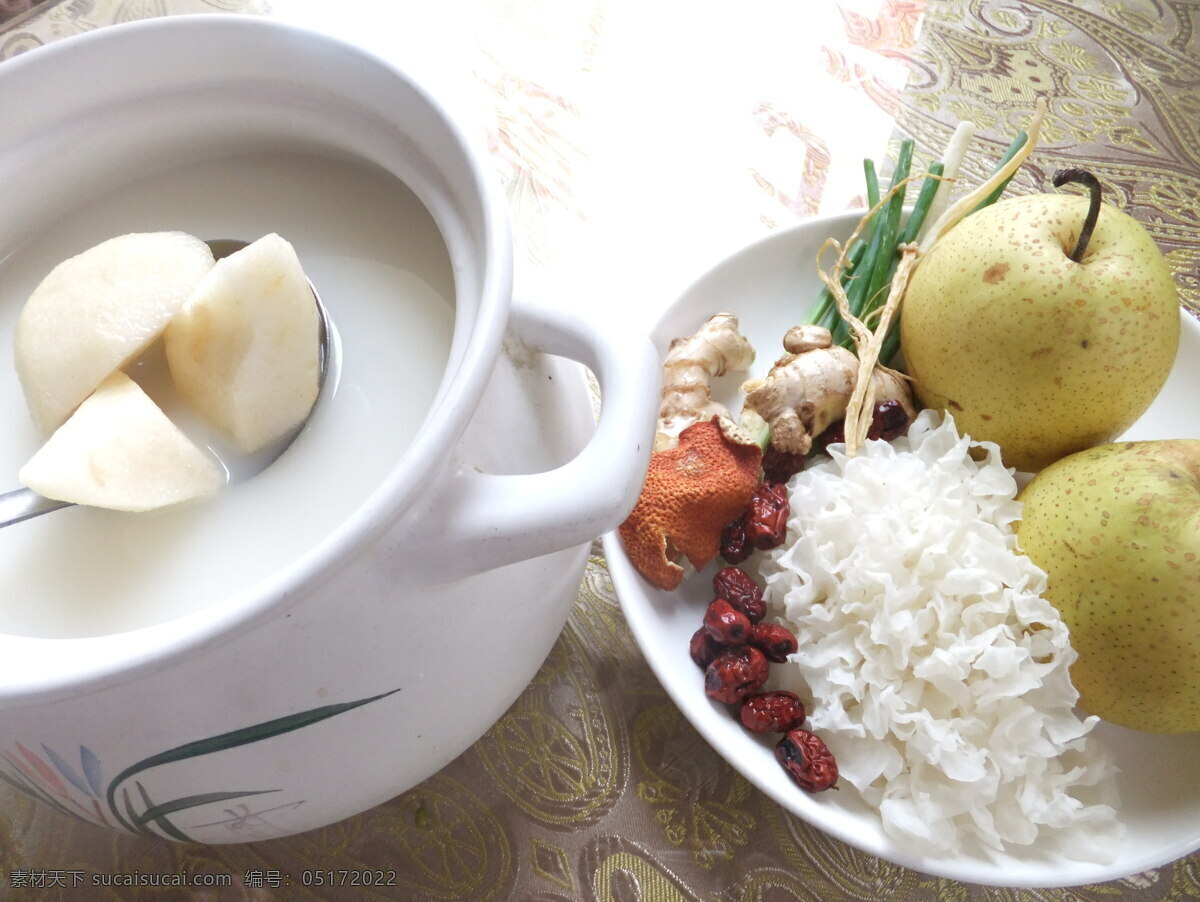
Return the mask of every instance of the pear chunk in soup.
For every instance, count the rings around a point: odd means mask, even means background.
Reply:
[[[57,265],[34,290],[19,315],[14,334],[14,353],[17,372],[33,419],[46,436],[59,427],[102,381],[148,347],[160,334],[215,263],[210,248],[201,240],[181,232],[132,233],[109,239]]]
[[[306,419],[317,397],[319,385],[319,316],[312,291],[292,244],[272,232],[216,263],[164,332],[164,344],[171,375],[182,397],[230,439],[237,449],[249,454],[286,436]]]
[[[19,472],[19,482],[48,498],[124,511],[144,511],[212,494],[225,484],[225,473],[208,454],[185,436],[131,378],[118,371],[110,375],[76,410],[63,425],[59,427]]]

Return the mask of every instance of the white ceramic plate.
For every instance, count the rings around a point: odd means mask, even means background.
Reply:
[[[1127,837],[1113,860],[1101,864],[1070,861],[1036,850],[974,856],[930,857],[900,847],[883,832],[877,813],[851,789],[810,796],[795,786],[773,758],[773,743],[743,730],[725,706],[711,702],[704,693],[702,674],[689,657],[688,644],[711,597],[709,572],[694,576],[673,594],[654,589],[632,568],[614,532],[605,537],[605,548],[613,582],[631,629],[659,681],[692,724],[729,763],[775,801],[821,830],[864,851],[926,873],[973,883],[1010,886],[1067,886],[1111,880],[1170,862],[1200,847],[1200,734],[1160,738],[1101,723],[1098,729],[1119,763],[1120,816],[1127,828]],[[662,350],[672,337],[690,334],[710,315],[721,310],[733,311],[759,354],[751,375],[760,377],[780,351],[785,330],[804,319],[819,287],[814,261],[821,245],[830,235],[844,239],[858,218],[847,215],[810,221],[761,240],[720,263],[691,286],[662,316],[654,335]],[[1127,433],[1129,438],[1200,437],[1196,391],[1200,383],[1200,323],[1186,313],[1179,357],[1168,383],[1148,413]],[[718,384],[716,394],[738,411],[737,390],[743,376]]]

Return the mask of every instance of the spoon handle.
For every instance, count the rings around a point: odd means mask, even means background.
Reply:
[[[65,507],[72,506],[69,502],[55,500],[43,497],[27,487],[0,494],[0,528]]]

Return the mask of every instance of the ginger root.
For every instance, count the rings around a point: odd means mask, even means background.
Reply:
[[[673,339],[663,366],[663,380],[658,426],[653,447],[656,452],[677,446],[680,433],[691,424],[716,417],[729,419],[726,407],[712,398],[710,380],[730,372],[745,372],[756,357],[754,349],[738,329],[738,317],[726,311],[712,316],[690,337]]]
[[[690,568],[699,569],[719,553],[721,530],[744,511],[760,479],[762,457],[769,430],[763,419],[749,410],[735,423],[724,405],[712,398],[710,380],[730,372],[745,371],[754,360],[754,349],[738,330],[738,319],[731,313],[719,313],[708,319],[693,336],[673,340],[664,361],[659,421],[646,478],[638,502],[618,531],[631,562],[650,583],[667,591],[677,587]]]
[[[765,419],[771,430],[770,445],[778,451],[799,455],[808,454],[816,437],[834,423],[844,418],[857,382],[860,361],[852,352],[834,344],[828,329],[813,324],[790,328],[784,338],[785,355],[778,360],[764,379],[748,381],[741,386],[746,395],[745,407],[755,411]],[[907,381],[897,373],[877,365],[872,371],[874,402],[878,404],[888,400],[898,400],[911,420],[917,413]]]

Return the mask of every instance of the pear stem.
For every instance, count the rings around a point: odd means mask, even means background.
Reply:
[[[1100,211],[1102,189],[1099,181],[1095,175],[1087,170],[1075,168],[1057,170],[1052,177],[1052,184],[1057,188],[1069,183],[1084,184],[1089,190],[1089,207],[1078,239],[1074,249],[1069,256],[1072,261],[1080,263],[1094,230]]]

